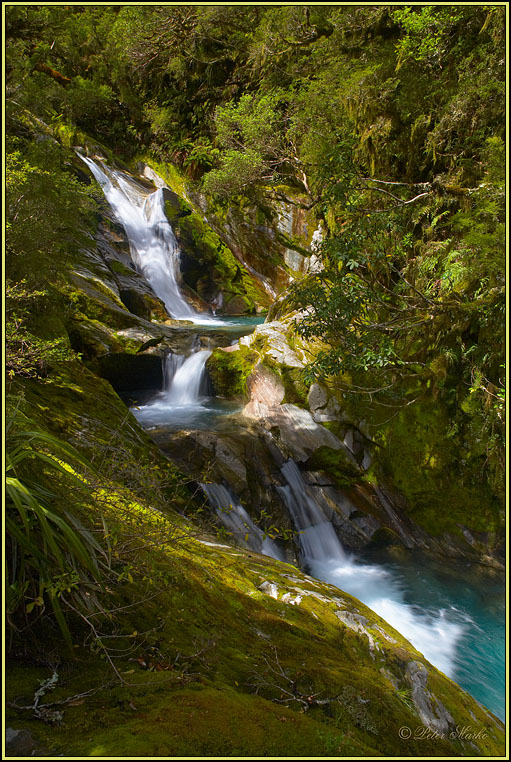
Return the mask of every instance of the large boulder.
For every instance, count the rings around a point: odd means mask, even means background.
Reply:
[[[272,411],[279,407],[284,398],[285,392],[283,384],[279,376],[266,366],[259,362],[255,367],[252,373],[247,380],[247,391],[250,397],[250,401],[244,408],[243,413],[246,417],[263,420],[269,416]]]

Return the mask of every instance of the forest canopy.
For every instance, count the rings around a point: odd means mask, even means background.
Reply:
[[[224,205],[240,197],[264,200],[284,185],[297,187],[328,232],[322,251],[323,271],[297,283],[291,296],[294,305],[308,314],[297,329],[306,337],[320,336],[330,344],[309,369],[313,376],[339,376],[375,389],[405,382],[401,395],[428,387],[460,409],[493,441],[503,420],[504,309],[504,242],[505,10],[501,5],[405,6],[143,6],[17,5],[6,9],[6,96],[9,269],[16,274],[20,251],[34,257],[24,228],[27,205],[34,209],[40,247],[48,258],[78,226],[72,216],[90,202],[74,198],[75,188],[65,168],[58,167],[50,145],[33,143],[42,125],[69,139],[82,131],[112,148],[121,157],[149,151],[159,159],[176,163],[198,187]],[[48,172],[55,177],[51,193],[41,200],[37,190]],[[500,446],[487,450],[492,463]],[[62,221],[56,227],[51,218],[56,212]],[[69,198],[58,188],[64,181]]]

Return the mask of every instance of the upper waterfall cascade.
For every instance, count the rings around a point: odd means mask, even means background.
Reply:
[[[198,316],[181,294],[178,284],[179,270],[179,247],[172,229],[165,216],[163,190],[160,188],[151,193],[127,174],[119,170],[107,168],[105,164],[82,155],[78,154],[87,165],[100,185],[114,213],[125,229],[129,242],[132,259],[148,282],[157,296],[162,300],[170,316],[177,319],[191,319]]]
[[[152,192],[123,171],[107,167],[103,161],[94,160],[78,152],[81,159],[85,162],[100,185],[115,215],[124,227],[129,243],[132,259],[157,296],[162,300],[170,317],[202,324],[212,323],[218,325],[223,323],[209,315],[197,313],[183,296],[179,287],[180,271],[180,249],[172,228],[166,217],[165,210],[163,186]]]

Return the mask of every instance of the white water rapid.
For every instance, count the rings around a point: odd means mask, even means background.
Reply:
[[[187,406],[199,404],[207,393],[207,378],[205,367],[207,360],[211,354],[211,350],[200,350],[185,358],[168,353],[166,360],[164,401],[171,406]]]
[[[132,407],[132,411],[143,426],[149,429],[160,426],[163,421],[168,421],[171,428],[185,428],[193,426],[194,419],[201,416],[205,410],[204,405],[208,399],[208,378],[205,366],[208,358],[211,354],[211,350],[200,349],[187,357],[170,353],[166,357],[164,361],[164,389],[150,402],[144,405]]]
[[[433,664],[447,675],[453,676],[457,646],[465,626],[456,618],[456,612],[420,610],[405,602],[404,593],[392,572],[377,564],[367,564],[346,554],[332,524],[327,518],[306,485],[296,464],[288,460],[282,467],[281,472],[286,482],[279,490],[298,532],[298,538],[303,556],[303,563],[311,575],[330,583],[359,599],[388,622],[415,646]]]
[[[285,557],[274,541],[263,532],[252,520],[249,515],[240,503],[234,499],[226,487],[220,484],[202,483],[200,485],[207,497],[209,502],[215,509],[221,521],[232,534],[237,544],[247,547],[253,551],[284,561]]]

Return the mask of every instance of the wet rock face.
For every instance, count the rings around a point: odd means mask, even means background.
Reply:
[[[186,200],[165,188],[165,207],[166,213],[180,247],[180,269],[184,285],[212,308],[228,315],[252,314],[269,305],[268,297],[256,276],[245,266],[242,258],[236,256],[221,230],[211,226],[210,221]]]
[[[8,757],[13,757],[28,758],[34,756],[43,757],[49,754],[48,750],[43,747],[40,743],[33,738],[31,732],[26,729],[15,729],[7,726],[5,734],[5,749]]]
[[[121,300],[128,310],[134,314],[147,320],[151,320],[151,308],[143,294],[133,288],[121,288],[119,291],[119,295]]]
[[[236,425],[225,422],[225,431],[190,430],[174,433],[171,439],[162,440],[161,447],[182,470],[198,481],[203,481],[206,474],[208,481],[228,486],[245,507],[254,520],[258,520],[262,513],[283,532],[292,529],[292,523],[280,490],[283,483],[281,468],[290,457],[299,458],[328,437],[328,443],[333,436],[338,450],[322,445],[315,451],[320,453],[325,449],[329,452],[338,454],[346,487],[341,489],[326,472],[310,470],[311,458],[305,460],[301,473],[309,495],[332,523],[344,547],[351,550],[360,550],[368,546],[398,542],[399,536],[372,490],[350,483],[359,472],[340,442],[329,432],[313,423],[320,433],[307,440],[302,431],[294,429],[286,441],[276,426],[266,428],[257,420],[240,419]],[[298,550],[291,536],[285,545],[291,561]],[[287,406],[278,406],[280,411]]]
[[[306,272],[322,234],[313,212],[307,208],[309,200],[295,189],[283,188],[283,198],[268,199],[257,206],[237,205],[232,201],[227,208],[213,206],[203,194],[189,193],[194,205],[204,216],[211,227],[232,252],[237,260],[253,277],[272,303],[279,293],[285,289],[298,272]]]
[[[376,534],[382,527],[381,521],[370,512],[372,508],[368,494],[365,498],[364,503],[359,499],[355,502],[353,490],[343,490],[336,487],[325,473],[320,472],[302,471],[302,477],[312,498],[322,509],[325,515],[332,523],[344,547],[354,550],[359,550],[371,544],[374,540]],[[367,512],[360,510],[363,506]]]
[[[261,426],[270,431],[283,451],[295,460],[302,462],[307,460],[316,449],[325,446],[336,450],[345,447],[334,434],[315,422],[309,412],[291,404],[287,403],[266,409],[264,416],[259,415],[264,408],[263,404],[259,405],[257,411],[258,415],[253,417],[259,418]],[[249,417],[252,410],[255,406],[252,401],[244,409],[243,414]]]
[[[164,319],[167,315],[164,305],[154,292],[143,276],[138,271],[132,260],[128,242],[123,228],[116,219],[109,208],[103,208],[102,218],[96,234],[97,252],[106,270],[106,276],[111,287],[117,291],[121,300],[128,310],[134,314],[147,320],[154,318]]]
[[[109,381],[115,390],[122,393],[137,390],[160,390],[163,385],[162,361],[158,355],[148,354],[138,354],[119,353],[105,355],[97,359],[99,375]]]

